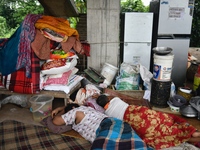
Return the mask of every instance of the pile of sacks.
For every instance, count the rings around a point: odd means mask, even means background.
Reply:
[[[78,57],[75,52],[71,51],[67,53],[66,53],[62,50],[52,50],[50,57],[50,59],[44,62],[41,67],[40,78],[40,90],[47,90],[60,91],[64,91],[67,95],[71,90],[73,88],[81,81],[82,77],[76,74],[78,72],[78,68],[74,67],[77,65],[77,61]]]

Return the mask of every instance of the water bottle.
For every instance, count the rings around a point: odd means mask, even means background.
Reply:
[[[200,65],[198,65],[198,68],[196,73],[195,73],[193,85],[193,89],[195,92],[197,88],[198,88],[200,84]]]

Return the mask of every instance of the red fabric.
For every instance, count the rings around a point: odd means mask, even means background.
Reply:
[[[81,42],[83,50],[84,50],[84,54],[87,56],[90,56],[90,44],[86,42]]]
[[[183,119],[175,115],[169,114],[164,113],[149,109],[149,108],[142,106],[140,106],[130,105],[127,109],[124,115],[124,121],[129,123],[139,136],[150,146],[155,147],[153,148],[158,149],[167,148],[173,146],[177,146],[184,142],[188,141],[188,140],[195,131],[196,130],[193,126],[189,124]]]
[[[8,38],[3,38],[1,39],[0,40],[0,48],[4,46],[4,45],[8,40]]]
[[[7,76],[4,76],[5,80],[4,81],[4,85],[8,90],[19,93],[27,94],[31,94],[38,93],[40,89],[39,90],[40,74],[40,63],[39,58],[35,55],[33,51],[31,53],[31,78],[26,77],[26,72],[25,68],[22,68],[16,71]]]
[[[199,148],[200,148],[200,142],[199,142],[194,145]]]
[[[57,47],[58,47],[60,43],[55,41],[52,41],[51,39],[50,44],[50,50],[53,49],[57,49]]]

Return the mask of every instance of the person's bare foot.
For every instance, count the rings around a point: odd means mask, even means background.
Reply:
[[[198,131],[197,131],[193,133],[192,136],[193,137],[200,137],[200,132]]]

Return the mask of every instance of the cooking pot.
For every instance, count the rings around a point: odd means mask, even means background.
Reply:
[[[178,95],[174,95],[174,96],[170,98],[170,102],[173,103],[171,104],[177,107],[179,107],[187,103],[187,101],[183,96],[176,94]]]
[[[180,108],[180,114],[187,117],[197,117],[198,113],[196,109],[189,104],[184,104],[186,105],[182,105]]]

